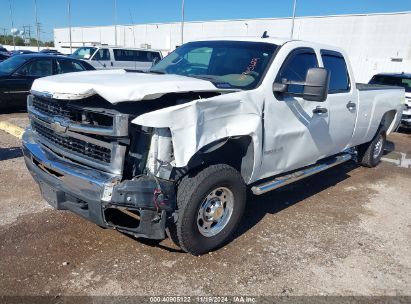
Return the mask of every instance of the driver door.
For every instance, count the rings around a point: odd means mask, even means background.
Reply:
[[[328,102],[307,101],[302,98],[303,86],[299,85],[289,85],[287,93],[280,94],[271,92],[266,97],[264,113],[264,136],[261,177],[266,177],[300,168],[311,164],[328,155],[332,143],[329,133],[329,123]],[[317,56],[314,50],[310,48],[296,48],[289,53],[275,78],[275,82],[281,83],[285,80],[304,82],[308,69],[318,67],[319,65]]]
[[[113,68],[113,63],[111,60],[110,52],[109,49],[103,48],[101,48],[96,51],[91,60],[89,63],[93,65],[95,69],[109,69]]]

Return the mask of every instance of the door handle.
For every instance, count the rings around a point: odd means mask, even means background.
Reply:
[[[356,109],[356,104],[354,102],[350,101],[351,102],[348,102],[346,106],[348,110],[349,110],[351,111]]]
[[[312,110],[313,114],[322,115],[328,112],[329,111],[325,108],[318,106],[316,108]]]
[[[111,66],[113,66],[113,62],[111,62]]]

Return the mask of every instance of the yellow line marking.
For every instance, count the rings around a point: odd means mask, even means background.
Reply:
[[[24,131],[24,129],[15,125],[4,121],[0,121],[0,130],[2,130],[20,139],[22,138],[22,135]]]

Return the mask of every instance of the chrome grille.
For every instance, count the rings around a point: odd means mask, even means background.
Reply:
[[[33,99],[32,104],[33,108],[38,111],[42,112],[42,113],[54,116],[60,116],[68,118],[72,118],[72,113],[70,109],[65,105],[61,103],[48,99],[35,96]]]
[[[32,124],[33,130],[42,137],[51,143],[59,147],[73,152],[94,160],[106,163],[110,163],[111,159],[111,150],[85,141],[70,137],[62,136],[57,134],[51,129],[39,123],[34,121]]]
[[[76,104],[68,100],[60,100],[47,97],[40,95],[28,95],[28,113],[30,118],[33,131],[37,134],[38,142],[53,152],[58,156],[66,158],[78,163],[104,171],[116,174],[122,174],[128,140],[128,135],[129,115],[120,113],[114,110],[101,111],[101,109],[105,109],[106,105],[100,100],[95,100],[81,101]],[[89,105],[83,107],[83,103]]]

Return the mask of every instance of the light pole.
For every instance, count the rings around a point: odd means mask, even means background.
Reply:
[[[183,44],[184,38],[184,20],[185,14],[184,16],[185,12],[185,0],[182,0],[182,11],[181,28],[181,45]]]
[[[15,46],[15,36],[14,27],[13,16],[12,7],[11,0],[9,0],[10,12],[11,26],[12,36],[13,42],[13,46],[14,50],[16,49]]]
[[[38,52],[40,51],[39,40],[39,31],[37,10],[37,0],[34,0],[35,10],[35,18],[36,30],[36,34],[37,46]]]
[[[114,21],[115,37],[115,46],[117,46],[117,1],[115,0],[113,0],[114,8]]]
[[[294,26],[295,18],[296,8],[297,0],[294,0],[293,9],[292,24],[291,28],[290,39],[293,39]]]
[[[70,50],[70,54],[72,54],[72,37],[71,20],[71,0],[68,0],[68,11],[69,27],[69,36]]]

